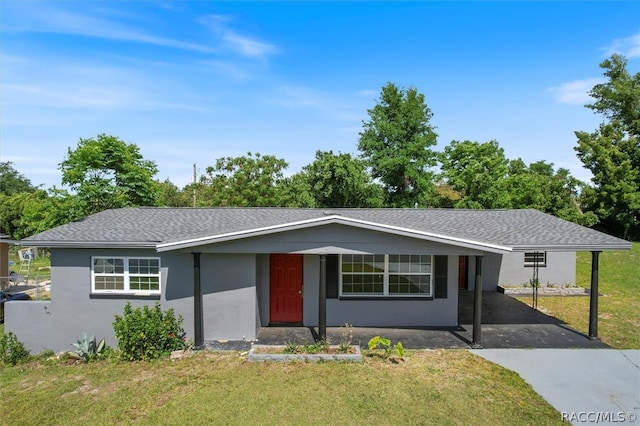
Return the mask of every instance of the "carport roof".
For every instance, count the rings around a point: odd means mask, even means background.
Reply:
[[[532,209],[514,210],[411,209],[309,209],[287,208],[164,208],[142,207],[107,210],[72,223],[60,226],[22,240],[25,245],[52,247],[148,247],[162,251],[187,248],[237,239],[335,223],[456,245],[486,249],[490,251],[560,251],[627,250],[632,247],[629,242],[558,218]]]

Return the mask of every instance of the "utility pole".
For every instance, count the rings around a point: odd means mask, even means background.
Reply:
[[[195,209],[196,205],[196,163],[194,163],[193,166],[193,185],[194,183],[193,190],[193,206]]]

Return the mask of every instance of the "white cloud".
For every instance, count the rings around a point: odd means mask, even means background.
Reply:
[[[131,26],[107,19],[56,9],[45,3],[38,2],[36,7],[14,8],[5,11],[6,16],[3,31],[10,32],[30,32],[51,33],[72,34],[82,36],[142,43],[187,50],[197,51],[210,53],[215,52],[214,48],[201,44],[155,36]]]
[[[222,38],[231,46],[236,48],[243,56],[256,57],[262,57],[275,52],[275,49],[272,45],[248,38],[229,31]]]
[[[94,87],[82,86],[58,88],[54,88],[47,86],[32,84],[2,84],[1,88],[6,101],[9,106],[18,105],[40,106],[83,109],[88,108],[121,108],[129,104],[135,98],[135,94],[120,90],[116,90],[112,87]]]
[[[238,33],[229,27],[230,17],[219,15],[208,15],[200,18],[199,22],[205,25],[216,35],[220,38],[226,48],[242,56],[256,58],[263,58],[268,56],[277,52],[276,46]]]
[[[216,74],[230,78],[234,80],[240,81],[244,81],[249,80],[252,76],[252,74],[244,68],[238,64],[226,61],[211,60],[209,61],[201,61],[198,63],[204,65],[208,69],[213,70]]]
[[[605,49],[607,57],[615,53],[624,55],[628,58],[636,58],[640,57],[640,33],[628,37],[619,39],[616,39]]]
[[[3,72],[0,88],[1,92],[0,105],[5,112],[2,116],[2,124],[17,126],[32,122],[37,115],[38,122],[51,124],[52,120],[61,120],[58,116],[69,117],[68,113],[62,111],[78,110],[84,113],[92,111],[133,111],[151,111],[166,110],[200,112],[210,111],[214,106],[210,99],[191,89],[195,86],[168,77],[160,73],[153,65],[142,63],[135,69],[125,66],[107,65],[103,66],[82,62],[74,62],[69,58],[23,57],[11,56],[12,60],[9,64],[2,60]],[[53,114],[56,118],[47,118],[46,114]]]
[[[379,95],[379,91],[374,90],[370,89],[365,89],[357,92],[356,93],[357,96],[366,97],[376,97]]]
[[[546,91],[552,94],[557,102],[562,103],[583,105],[592,100],[589,93],[594,86],[605,81],[601,78],[587,78],[589,79],[576,80],[546,89]]]
[[[327,94],[308,88],[296,86],[281,86],[270,102],[294,110],[308,109],[317,111],[326,117],[344,122],[358,122],[362,118],[361,113],[357,106],[350,103],[350,99],[341,99],[335,95]]]

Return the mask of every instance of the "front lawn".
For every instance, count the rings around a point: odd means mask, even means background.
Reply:
[[[604,252],[600,254],[599,271],[599,300],[598,333],[602,340],[614,348],[623,349],[640,349],[640,280],[640,243],[634,243],[631,251],[624,251]],[[589,297],[544,297],[540,296],[538,300],[538,309],[567,323],[581,332],[588,333],[589,311]],[[580,252],[577,258],[577,285],[586,288],[590,288],[591,264],[591,252]],[[520,301],[530,304],[532,297],[518,297]]]
[[[561,424],[561,416],[516,374],[463,350],[434,350],[430,351],[411,351],[405,362],[393,363],[370,357],[362,363],[252,363],[237,352],[223,353],[200,352],[184,359],[134,363],[106,361],[77,365],[47,364],[41,361],[0,370],[3,407],[11,407],[3,411],[3,424],[340,424],[485,424],[500,425],[523,424]]]

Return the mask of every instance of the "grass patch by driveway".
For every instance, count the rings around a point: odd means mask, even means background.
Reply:
[[[640,280],[640,243],[634,243],[631,251],[602,252],[600,256],[599,269],[599,291],[601,295],[599,299],[598,334],[604,342],[615,348],[622,349],[640,349]],[[545,297],[541,296],[538,300],[538,309],[567,323],[581,332],[588,333],[589,309],[589,297]],[[577,285],[586,288],[590,288],[591,264],[591,252],[579,252],[577,259]],[[519,300],[530,305],[531,297],[519,297]]]
[[[561,424],[561,416],[516,374],[463,350],[436,350],[432,351],[411,351],[406,362],[395,364],[371,358],[360,364],[342,363],[253,363],[237,353],[200,352],[184,359],[129,363],[104,361],[81,365],[48,365],[38,362],[0,370],[3,406],[11,408],[3,411],[3,423],[8,424],[250,424],[489,424],[501,425],[522,424]]]

